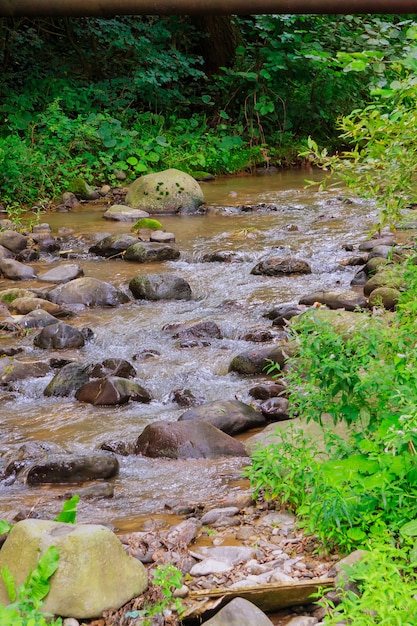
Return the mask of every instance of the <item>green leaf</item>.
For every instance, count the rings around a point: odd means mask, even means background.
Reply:
[[[6,520],[0,520],[0,534],[4,534],[10,532],[10,531],[12,527]]]
[[[401,526],[400,531],[401,535],[410,537],[414,537],[417,536],[417,520],[413,520]]]
[[[77,508],[78,503],[80,499],[78,494],[75,494],[73,497],[64,503],[61,511],[54,521],[73,524],[76,522]]]
[[[367,536],[365,532],[358,528],[349,528],[346,533],[349,538],[353,541],[358,542],[363,541],[365,540]]]
[[[224,119],[230,119],[229,115],[223,110],[222,109],[219,113],[219,117],[223,118]]]
[[[138,164],[138,160],[137,158],[132,156],[127,159],[126,158],[126,162],[130,165],[134,166]]]
[[[4,582],[7,592],[11,602],[15,602],[16,598],[16,593],[15,582],[13,577],[9,569],[6,564],[1,571],[2,578]]]
[[[201,95],[201,100],[206,104],[214,104],[211,99],[211,96],[209,95],[203,95],[202,97]]]

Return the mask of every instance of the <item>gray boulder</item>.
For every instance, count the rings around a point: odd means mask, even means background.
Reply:
[[[3,258],[5,259],[0,259],[0,271],[5,278],[12,280],[32,280],[36,277],[36,273],[33,268],[18,261],[13,259]]]
[[[278,421],[285,420],[289,419],[289,404],[288,399],[281,397],[272,397],[263,402],[261,406],[261,410],[264,416],[270,421]]]
[[[251,274],[256,275],[260,275],[275,276],[293,274],[311,274],[311,266],[304,260],[291,257],[286,258],[274,257],[270,258],[261,261],[251,270]]]
[[[79,348],[85,346],[85,340],[83,334],[77,329],[67,324],[59,322],[46,326],[34,339],[34,345],[39,348],[48,349],[52,348],[56,349]]]
[[[145,403],[149,403],[152,398],[148,391],[139,384],[131,380],[125,378],[114,376],[105,376],[107,377],[91,380],[78,389],[75,395],[77,400],[95,405],[119,405],[126,404],[130,400]]]
[[[102,452],[95,452],[91,454],[80,455],[54,454],[42,459],[36,460],[32,463],[27,472],[26,481],[28,485],[67,483],[83,482],[100,479],[108,479],[117,475],[119,470],[119,464],[117,458],[110,453]]]
[[[0,245],[4,247],[13,253],[16,254],[23,250],[27,245],[27,237],[13,230],[4,230],[0,232]]]
[[[105,376],[115,376],[125,378],[132,378],[136,376],[136,370],[131,363],[124,359],[116,358],[109,358],[103,360],[103,361],[92,366],[90,373],[90,378],[101,378]]]
[[[205,622],[205,626],[273,626],[273,623],[269,619],[258,607],[247,600],[238,597],[233,599],[212,618]]]
[[[284,366],[286,358],[295,352],[295,346],[289,343],[285,343],[280,345],[271,345],[253,349],[241,353],[233,358],[229,366],[229,371],[239,373],[245,375],[249,375],[265,373],[265,369],[270,365],[270,361],[276,362],[282,370]]]
[[[154,458],[165,457],[176,459],[190,459],[203,458],[212,459],[227,456],[247,456],[243,444],[224,433],[211,424],[200,420],[185,422],[156,422],[147,426],[135,442],[135,453]]]
[[[220,430],[232,436],[249,429],[263,426],[266,422],[265,417],[250,406],[237,400],[222,401],[219,400],[207,403],[191,408],[180,416],[179,421],[200,420],[211,424]]]
[[[69,363],[63,366],[55,375],[44,390],[44,395],[48,397],[53,396],[58,396],[65,397],[70,395],[89,381],[89,372],[91,368],[90,364]]]
[[[129,247],[138,242],[138,238],[129,234],[120,234],[116,235],[110,235],[106,236],[89,248],[89,253],[105,257],[112,257],[122,253],[128,249]]]
[[[353,290],[330,290],[328,291],[318,291],[304,296],[299,300],[299,304],[306,305],[312,305],[316,302],[326,305],[331,309],[344,309],[348,311],[361,310],[367,308],[367,300],[363,295]]]
[[[8,306],[9,310],[14,314],[25,315],[33,311],[42,310],[55,317],[66,317],[71,315],[73,313],[56,304],[42,298],[32,297],[16,297]]]
[[[87,524],[66,524],[34,519],[26,519],[15,524],[0,552],[0,567],[8,566],[17,586],[24,583],[30,571],[34,570],[41,555],[51,546],[56,546],[60,556],[58,568],[50,580],[51,587],[42,607],[42,612],[82,619],[100,617],[105,610],[118,609],[131,599],[140,595],[147,588],[147,573],[142,563],[126,554],[120,541],[109,529],[103,526]],[[3,580],[0,580],[0,601],[4,606],[10,603]]]
[[[73,264],[66,264],[54,268],[38,276],[38,280],[43,282],[62,283],[66,283],[70,281],[80,277],[84,275],[83,269],[79,265]]]
[[[103,218],[109,220],[120,221],[125,222],[134,221],[134,222],[140,219],[149,217],[149,213],[140,209],[131,208],[131,207],[117,204],[112,206],[103,214]]]
[[[62,305],[82,305],[88,307],[104,306],[113,307],[129,301],[129,297],[121,290],[109,283],[98,279],[87,277],[78,278],[67,283],[59,286],[49,292],[48,297],[52,302]]]
[[[170,274],[146,274],[135,277],[129,282],[129,288],[136,299],[142,299],[155,301],[160,300],[190,300],[192,295],[191,288],[187,281],[181,277]]]
[[[162,243],[150,242],[137,242],[128,248],[124,256],[124,260],[129,261],[142,263],[149,262],[160,262],[174,260],[178,259],[180,256],[180,252],[171,246]]]
[[[41,378],[50,372],[50,367],[48,363],[41,361],[20,361],[14,358],[6,357],[0,358],[0,379],[2,383],[9,383],[30,378]]]
[[[49,325],[58,323],[57,319],[46,311],[41,309],[37,309],[39,310],[34,310],[25,315],[17,322],[17,326],[23,329],[43,328]]]
[[[179,326],[181,327],[175,326],[176,332],[173,333],[173,338],[183,341],[206,339],[222,339],[222,333],[219,327],[215,322],[209,320],[195,323],[189,323]]]
[[[126,199],[127,204],[135,208],[139,208],[144,210],[151,214],[163,214],[176,213],[180,211],[195,211],[204,201],[204,197],[201,188],[195,179],[191,176],[185,173],[175,169],[169,169],[162,172],[143,176],[132,183],[127,194]]]

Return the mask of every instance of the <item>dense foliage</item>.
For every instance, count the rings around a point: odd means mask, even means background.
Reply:
[[[15,203],[47,204],[81,174],[90,183],[114,182],[117,170],[126,172],[128,180],[144,173],[174,166],[189,172],[202,169],[217,174],[292,162],[310,134],[323,145],[333,147],[338,145],[336,119],[367,103],[370,87],[389,71],[387,63],[396,58],[407,43],[407,35],[414,21],[390,16],[322,16],[267,15],[236,18],[138,17],[0,20],[0,200],[11,206]],[[367,68],[363,71],[363,58],[367,59]]]

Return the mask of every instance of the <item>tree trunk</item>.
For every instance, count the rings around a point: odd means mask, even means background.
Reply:
[[[197,31],[201,36],[199,47],[199,52],[204,60],[206,73],[209,75],[216,73],[222,67],[231,67],[234,62],[236,48],[240,40],[240,32],[230,16],[223,16],[219,15],[215,16],[205,15],[207,16],[197,16],[190,18]]]

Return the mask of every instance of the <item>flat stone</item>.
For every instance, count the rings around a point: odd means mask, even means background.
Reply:
[[[205,622],[205,626],[273,626],[273,624],[265,614],[255,605],[243,598],[234,598],[213,617]]]
[[[201,519],[202,524],[212,524],[216,522],[220,518],[226,516],[234,516],[239,513],[239,509],[236,507],[226,507],[220,508],[213,509],[204,514]]]
[[[207,558],[202,561],[194,565],[191,569],[189,573],[193,576],[206,576],[212,574],[218,574],[230,571],[233,567],[233,565],[224,561],[213,558]]]

